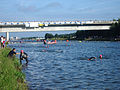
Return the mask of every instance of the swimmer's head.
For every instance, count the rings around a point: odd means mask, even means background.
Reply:
[[[22,53],[25,51],[21,50],[21,54]]]
[[[100,55],[100,59],[102,59],[102,55]]]

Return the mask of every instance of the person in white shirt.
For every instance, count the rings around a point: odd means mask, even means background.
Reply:
[[[1,41],[0,39],[1,43],[1,48],[3,48],[3,42],[4,40],[2,35],[1,37]]]

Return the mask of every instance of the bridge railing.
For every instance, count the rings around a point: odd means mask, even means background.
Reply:
[[[55,25],[64,24],[64,25],[68,24],[72,25],[70,24],[82,24],[80,25],[85,24],[110,24],[119,22],[117,21],[94,21],[90,20],[92,21],[53,21],[39,22],[0,22],[0,26],[8,26],[21,25],[25,25],[25,27],[37,27],[42,26]]]

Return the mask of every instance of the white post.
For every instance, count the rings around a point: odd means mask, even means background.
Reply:
[[[8,42],[9,40],[9,32],[6,32],[6,36]]]

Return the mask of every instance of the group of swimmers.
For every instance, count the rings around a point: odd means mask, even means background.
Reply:
[[[16,53],[16,49],[14,48],[8,53],[8,57],[13,58],[16,54],[20,54],[20,64],[22,64],[22,60],[26,60],[26,66],[28,63],[28,55],[29,54],[25,53],[22,49],[20,53]]]
[[[95,60],[97,58],[95,57],[91,57],[87,60]],[[100,55],[99,58],[102,59],[102,55]]]
[[[52,44],[52,42],[55,42],[56,44],[56,40],[54,41],[48,42],[45,40],[44,39],[44,44]],[[95,57],[91,57],[87,60],[95,60],[97,58]],[[100,55],[99,58],[102,59],[102,55]],[[69,40],[66,40],[66,42],[69,42]],[[44,50],[43,49],[43,51],[44,51]]]
[[[20,64],[22,64],[22,60],[26,60],[26,64],[28,64],[28,55],[29,54],[25,53],[22,49],[20,53],[16,53],[16,49],[14,48],[8,53],[8,57],[12,58],[13,57],[17,54],[20,54]],[[87,60],[95,60],[97,58],[95,57],[91,57]],[[47,43],[45,39],[44,42],[45,45]],[[102,55],[100,55],[99,58],[102,59]]]

